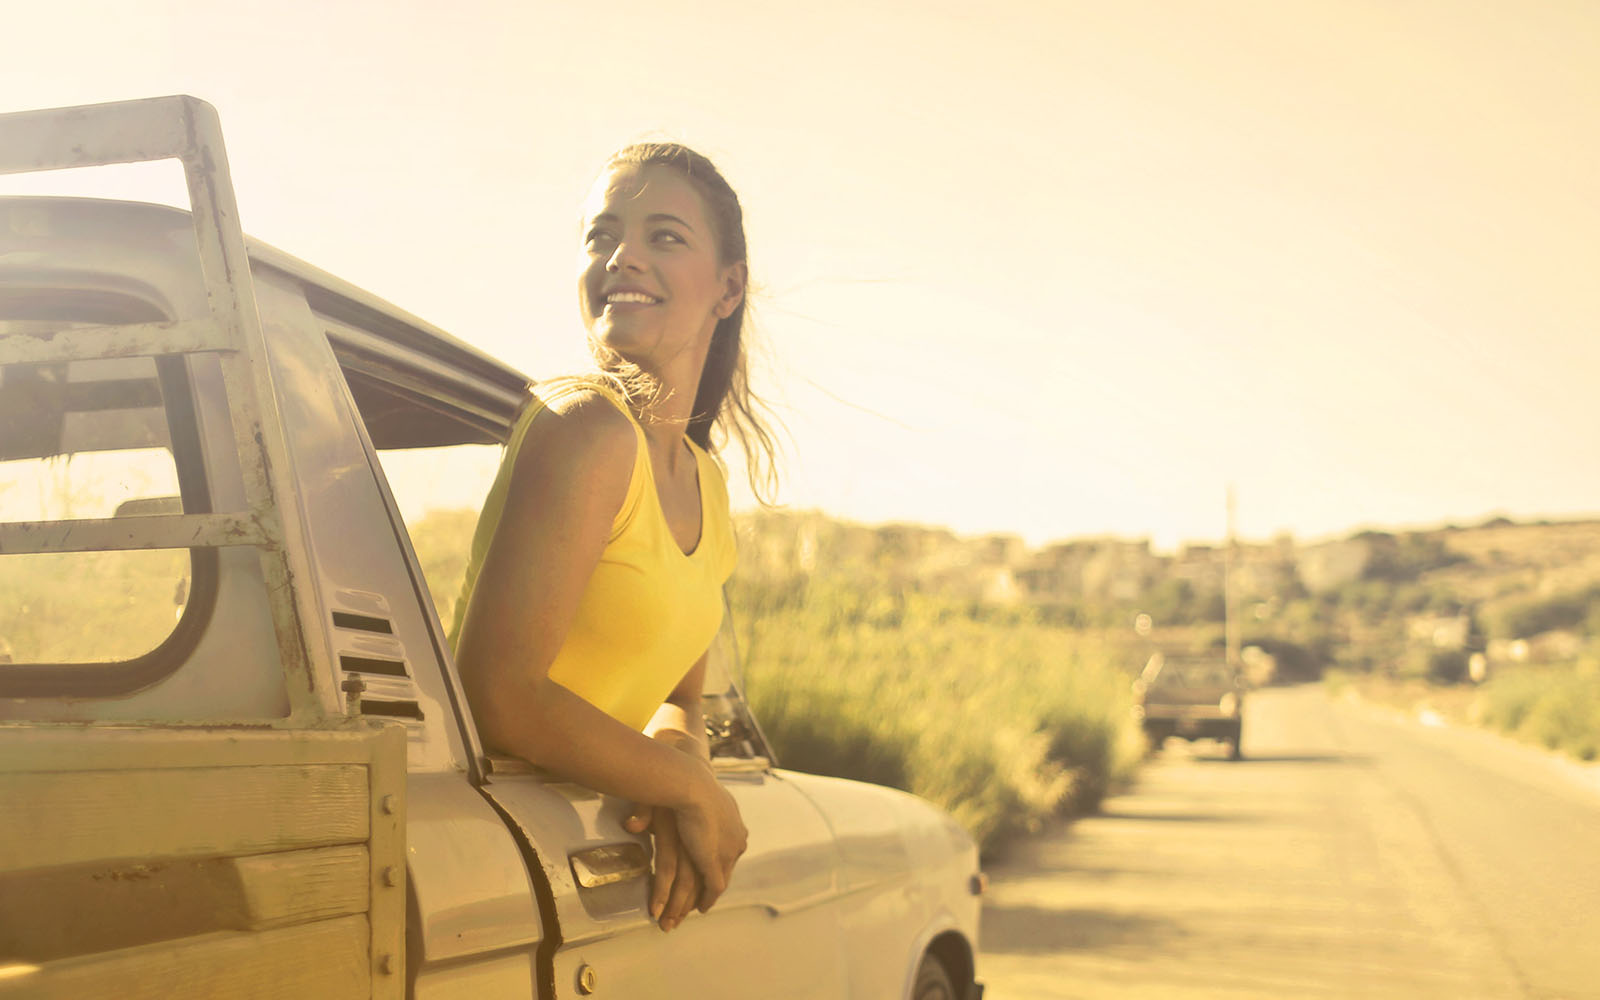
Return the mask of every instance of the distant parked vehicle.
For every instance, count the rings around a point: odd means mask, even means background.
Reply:
[[[1220,656],[1178,656],[1158,652],[1152,656],[1133,686],[1135,698],[1134,713],[1139,720],[1152,750],[1158,750],[1170,736],[1188,740],[1209,739],[1227,742],[1232,760],[1241,759],[1242,716],[1246,687],[1240,673]]]

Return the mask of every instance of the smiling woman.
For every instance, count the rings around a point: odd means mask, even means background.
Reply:
[[[579,282],[579,303],[597,371],[541,383],[516,422],[477,527],[452,635],[463,681],[487,743],[584,785],[637,803],[628,827],[654,834],[657,862],[650,909],[665,930],[674,928],[692,908],[708,909],[721,893],[747,839],[735,801],[713,777],[700,705],[707,651],[722,621],[722,590],[736,559],[726,485],[712,453],[712,428],[731,430],[751,452],[765,458],[768,438],[752,411],[741,342],[748,266],[738,198],[707,159],[679,145],[630,146],[613,157],[587,200]]]

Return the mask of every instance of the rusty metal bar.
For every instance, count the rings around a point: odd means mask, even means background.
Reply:
[[[32,364],[198,352],[220,352],[236,350],[236,345],[225,342],[213,319],[71,328],[43,334],[20,333],[0,336],[0,364]]]
[[[310,580],[314,579],[298,498],[291,476],[290,448],[277,402],[266,341],[260,321],[248,256],[217,113],[210,104],[182,97],[189,147],[183,158],[201,267],[211,312],[227,339],[239,346],[240,353],[221,355],[223,379],[232,404],[232,421],[246,501],[264,538],[261,561],[293,718],[309,719],[338,712],[338,693],[331,688],[334,671],[324,645],[308,642],[306,623],[321,620]]]
[[[183,157],[191,147],[188,106],[192,98],[170,97],[0,115],[0,174],[6,174]]]
[[[115,521],[0,526],[0,551],[12,551],[12,544],[66,551],[82,548],[151,547],[143,544],[157,537],[176,545],[251,544],[261,547],[261,561],[294,721],[318,718],[337,711],[338,694],[329,687],[334,672],[321,645],[308,642],[302,623],[319,621],[304,531],[292,478],[288,443],[280,415],[217,113],[211,105],[191,97],[179,96],[0,116],[0,174],[173,158],[181,160],[191,203],[192,221],[210,316],[194,325],[215,330],[188,337],[207,351],[223,347],[221,359],[249,518],[224,517],[195,536],[188,518],[169,519],[155,531],[154,517],[138,522],[139,544],[131,541],[132,525]],[[73,357],[116,356],[135,350],[108,327],[86,339],[79,330],[58,336]],[[42,343],[37,349],[13,336],[0,343],[2,359],[55,358]],[[240,523],[249,525],[248,538],[228,535]],[[110,355],[89,353],[88,343]],[[140,325],[147,334],[161,324]]]
[[[176,549],[233,545],[266,546],[270,543],[253,517],[238,514],[190,514],[53,521],[0,523],[0,554],[160,549]]]

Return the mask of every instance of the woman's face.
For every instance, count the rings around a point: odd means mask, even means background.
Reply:
[[[598,341],[647,371],[659,374],[676,358],[703,358],[717,321],[729,315],[743,297],[744,265],[720,265],[715,234],[699,193],[680,173],[666,166],[621,167],[600,176],[585,207],[583,256],[580,274],[580,306],[586,326]]]

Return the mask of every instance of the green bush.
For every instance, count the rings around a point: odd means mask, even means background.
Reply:
[[[1547,631],[1585,626],[1592,621],[1600,622],[1600,586],[1592,586],[1587,589],[1519,603],[1504,609],[1499,615],[1495,630],[1498,635],[1508,638],[1527,638]]]
[[[1485,687],[1483,721],[1488,725],[1550,749],[1559,750],[1583,760],[1600,759],[1600,669],[1592,663],[1549,668],[1524,668],[1508,670],[1493,677]]]
[[[770,598],[777,588],[735,582],[730,592],[744,647],[747,694],[783,767],[889,784],[922,796],[952,812],[990,852],[1011,834],[1038,828],[1047,817],[1093,808],[1114,783],[1129,776],[1141,750],[1130,712],[1130,674],[1119,666],[1118,650],[1084,634],[915,592],[890,599],[826,578],[787,594],[781,607]]]

